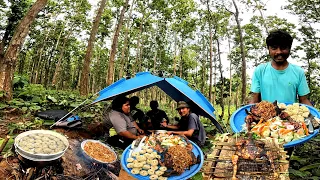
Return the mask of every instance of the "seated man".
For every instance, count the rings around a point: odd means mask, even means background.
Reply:
[[[130,115],[130,109],[129,98],[122,96],[120,96],[113,100],[112,105],[112,110],[104,116],[105,118],[103,124],[106,129],[107,137],[107,141],[111,146],[115,146],[124,149],[131,144],[133,140],[138,138],[140,137],[137,132],[143,133],[143,132],[137,125]],[[114,128],[117,133],[118,134],[110,137],[109,136],[109,131],[111,127],[115,127]]]
[[[166,129],[160,124],[164,121],[169,122],[169,120],[166,113],[162,110],[158,109],[158,105],[159,106],[157,101],[152,101],[151,100],[150,105],[151,110],[146,113],[149,124],[151,121],[151,129],[157,130],[164,129]]]
[[[183,101],[179,101],[176,109],[179,113],[181,117],[181,119],[178,124],[179,125],[169,125],[166,123],[162,123],[163,126],[170,129],[179,130],[179,131],[168,132],[170,133],[168,134],[175,134],[184,135],[194,142],[200,147],[204,145],[206,137],[206,133],[204,128],[198,116],[190,111],[190,107],[187,103]]]
[[[142,129],[146,129],[145,124],[146,126],[145,120],[145,116],[144,112],[136,107],[139,102],[139,97],[135,96],[132,96],[130,99],[130,113],[133,119],[138,123],[139,127],[142,127]]]

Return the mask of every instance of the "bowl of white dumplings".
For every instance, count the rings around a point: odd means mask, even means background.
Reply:
[[[61,157],[65,152],[69,146],[69,143],[66,137],[54,131],[48,130],[30,130],[32,131],[27,131],[18,135],[15,139],[14,145],[16,152],[25,158],[34,161],[52,161]]]

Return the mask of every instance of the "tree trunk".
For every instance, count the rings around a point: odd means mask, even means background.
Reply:
[[[128,6],[129,0],[126,0],[125,4],[122,9],[120,15],[119,21],[116,27],[116,31],[115,31],[112,43],[110,55],[108,70],[108,73],[106,82],[107,86],[108,86],[113,83],[114,71],[114,64],[117,47],[118,39],[120,31],[120,30],[122,26],[125,10],[126,10]]]
[[[66,43],[69,38],[70,34],[71,34],[72,30],[70,29],[66,37],[64,38],[62,46],[60,50],[60,53],[57,65],[56,66],[55,72],[53,78],[52,82],[52,86],[56,86],[56,89],[58,89],[58,83],[60,78],[61,70],[61,66],[62,60],[64,56],[65,49]]]
[[[14,34],[9,44],[4,56],[0,58],[0,91],[4,91],[6,92],[5,99],[8,100],[12,99],[12,91],[13,89],[12,84],[14,73],[16,63],[18,54],[25,39],[28,34],[30,26],[34,20],[41,9],[44,8],[47,3],[48,0],[37,0],[29,10],[25,16],[20,22],[16,29]]]
[[[228,119],[230,119],[231,115],[230,109],[232,98],[232,58],[228,59],[230,60],[229,69],[230,73],[229,71],[229,79],[230,77],[229,84],[229,94],[228,109]],[[229,35],[228,33],[228,39],[229,51],[230,53],[231,48]]]
[[[242,59],[242,73],[241,78],[242,82],[241,99],[241,103],[242,105],[245,101],[246,97],[246,68],[245,51],[243,39],[242,30],[240,23],[239,16],[239,11],[236,3],[235,0],[231,0],[233,1],[234,8],[235,6],[236,12],[234,14],[236,20],[238,32],[240,40],[241,57]]]
[[[213,87],[214,85],[213,98],[213,105],[217,104],[216,103],[216,99],[217,85],[216,78],[217,80],[217,66],[216,62],[217,64],[216,55],[216,50],[214,50],[213,61],[214,59],[213,65],[214,63],[213,68],[214,66],[213,81],[214,81],[213,84],[214,84]]]
[[[130,8],[130,10],[127,23],[125,33],[124,39],[124,43],[123,48],[121,54],[121,60],[120,65],[119,78],[117,79],[121,79],[123,76],[124,69],[127,67],[124,66],[125,58],[125,54],[127,51],[128,45],[127,47],[128,39],[128,33],[130,25],[131,15],[132,15],[132,11],[135,1],[136,0],[133,0],[132,5]]]
[[[50,31],[48,31],[42,43],[41,42],[41,46],[39,56],[38,63],[36,67],[37,68],[36,71],[34,81],[34,83],[41,84],[42,72],[42,67],[45,62],[44,63],[43,56],[44,48],[46,44],[46,42],[48,38]]]
[[[175,32],[175,36],[174,40],[175,38],[174,43],[174,52],[173,67],[173,73],[175,77],[176,74],[176,64],[177,58],[176,54],[177,50],[177,36]]]
[[[55,51],[57,50],[60,40],[61,37],[64,30],[64,25],[63,28],[61,30],[57,39],[57,41],[55,45],[54,49],[53,49],[49,59],[49,61],[51,60],[53,56]],[[52,81],[52,82],[53,87],[55,84],[57,74],[56,73],[57,70],[58,64],[57,67],[56,67]],[[59,67],[61,63],[61,61],[59,62],[58,60]],[[60,50],[64,51],[64,47]],[[62,43],[65,44],[65,41]],[[59,59],[60,61],[60,58]]]
[[[140,44],[142,35],[143,23],[143,19],[141,23],[140,22],[139,33],[139,37],[137,41],[136,61],[134,64],[133,62],[132,73],[135,74],[136,66],[138,67],[137,69],[139,69],[139,64],[140,50],[139,52],[140,48],[141,45]]]
[[[156,64],[158,51],[156,49],[155,53],[156,51],[154,58],[153,67],[154,71],[157,69]],[[152,87],[152,100],[155,100],[156,96],[156,91],[155,87]]]
[[[94,20],[88,43],[88,44],[85,57],[80,80],[80,95],[84,96],[88,95],[88,80],[89,82],[88,76],[90,73],[90,66],[92,54],[92,51],[94,47],[94,43],[96,38],[96,35],[98,31],[98,29],[102,14],[106,5],[106,0],[101,0],[100,6],[96,16]]]
[[[220,88],[220,105],[222,110],[220,119],[223,120],[224,114],[224,95],[223,97],[224,93],[224,82],[225,84],[223,76],[222,63],[221,58],[220,43],[218,37],[216,40],[218,51],[219,68],[220,74],[221,87]]]
[[[180,58],[179,69],[180,73],[179,71],[180,77],[180,78],[184,78],[182,77],[182,73],[183,59],[183,39],[182,39],[181,43]]]
[[[139,66],[138,68],[140,73],[142,70],[142,62],[143,64],[142,59],[143,51],[143,47],[144,43],[143,45],[144,42],[142,38],[141,36],[141,43],[139,57],[139,64],[138,62]]]
[[[257,0],[254,0],[254,1],[256,5],[256,7],[258,10],[262,19],[262,22],[265,29],[267,35],[269,32],[268,27],[267,27],[263,13],[260,6],[262,5],[258,4]]]
[[[208,19],[209,29],[210,43],[209,41],[210,45],[210,54],[209,52],[210,58],[210,62],[209,79],[209,100],[212,104],[212,80],[213,76],[212,78],[213,68],[212,70],[213,66],[213,62],[212,53],[213,49],[212,45],[213,47],[212,33],[212,29],[211,20],[212,20],[210,8],[209,4],[209,0],[207,0],[207,9],[209,14]],[[213,103],[214,105],[214,100]]]

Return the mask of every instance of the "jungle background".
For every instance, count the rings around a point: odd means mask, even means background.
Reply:
[[[269,7],[279,7],[277,3],[270,5],[268,0],[132,0],[103,0],[99,1],[89,0],[36,0],[0,0],[0,112],[0,138],[4,138],[7,133],[13,135],[21,131],[39,128],[53,124],[33,116],[38,112],[50,109],[58,109],[71,110],[90,97],[119,79],[134,77],[136,72],[149,71],[166,76],[178,76],[186,80],[192,88],[200,90],[214,106],[218,121],[230,132],[229,119],[234,111],[248,102],[251,72],[259,64],[270,60],[267,54],[265,39],[271,29],[286,29],[295,39],[290,60],[301,65],[305,72],[311,92],[309,98],[318,109],[320,101],[319,74],[320,37],[319,33],[320,11],[320,2],[316,0],[286,0],[281,9],[299,18],[298,24],[285,16],[265,15]],[[318,136],[309,142],[296,148],[290,162],[290,178],[320,179],[320,157],[319,153],[320,137]],[[156,86],[135,93],[140,99],[139,108],[147,112],[150,100],[159,100],[160,109],[165,110],[171,119],[179,115],[175,110],[176,103]],[[88,125],[101,121],[103,109],[111,102],[100,102],[78,113]],[[202,119],[209,137],[213,137],[218,132],[209,120]],[[8,148],[2,154],[9,152]]]

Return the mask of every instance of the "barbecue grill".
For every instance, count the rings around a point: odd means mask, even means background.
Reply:
[[[277,143],[274,139],[269,138],[262,140],[265,144],[264,150],[269,153],[269,159],[272,158],[273,160],[273,164],[275,169],[273,169],[269,160],[265,158],[260,158],[253,160],[248,160],[239,158],[237,170],[237,175],[236,175],[238,179],[246,179],[250,180],[255,179],[259,180],[280,179],[289,179],[289,175],[288,171],[289,163],[286,159],[287,157],[282,145]],[[204,179],[232,179],[233,176],[234,166],[232,162],[232,157],[236,152],[236,143],[242,138],[236,138],[228,135],[227,139],[220,141],[215,141],[213,151],[209,154],[206,155],[206,159],[203,166],[202,171]]]

